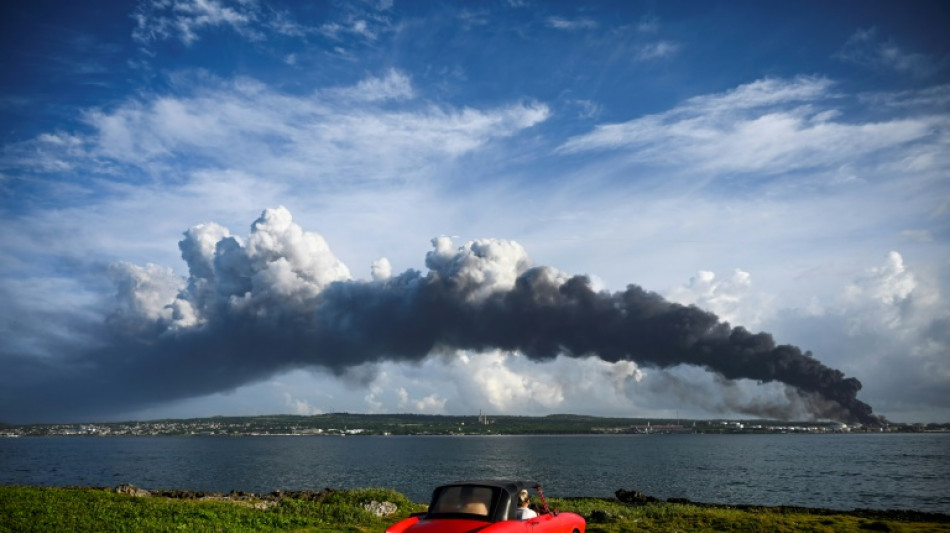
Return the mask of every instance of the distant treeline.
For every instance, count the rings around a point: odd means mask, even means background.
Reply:
[[[0,436],[14,437],[19,436],[73,435],[80,436],[164,435],[424,435],[607,434],[630,433],[648,434],[667,433],[802,433],[871,431],[903,432],[950,431],[950,424],[892,424],[888,426],[869,428],[858,426],[849,427],[835,422],[794,422],[771,420],[713,420],[599,417],[582,415],[558,414],[539,417],[495,415],[356,414],[350,413],[330,413],[317,415],[220,416],[207,418],[56,424],[0,425]]]

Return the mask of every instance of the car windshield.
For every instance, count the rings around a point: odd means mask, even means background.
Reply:
[[[488,517],[495,489],[490,487],[466,485],[444,487],[439,493],[430,509],[431,514],[468,514]]]

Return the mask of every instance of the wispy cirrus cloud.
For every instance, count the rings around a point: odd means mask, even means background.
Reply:
[[[202,39],[202,34],[216,30],[229,30],[252,42],[260,42],[279,37],[288,37],[302,39],[316,35],[338,43],[350,38],[365,42],[375,42],[390,26],[388,18],[384,13],[391,7],[384,3],[373,7],[355,5],[345,6],[329,19],[318,24],[304,23],[297,19],[290,11],[274,9],[254,1],[218,0],[143,0],[133,15],[135,26],[131,37],[145,47],[157,41],[176,40],[187,46],[191,46]]]
[[[330,18],[312,30],[318,34],[339,44],[349,39],[361,44],[373,44],[393,29],[391,21],[390,5],[383,2],[376,5],[361,3],[344,4],[338,5],[339,11],[335,12]]]
[[[354,86],[328,90],[327,93],[335,95],[347,100],[353,100],[369,102],[374,102],[390,100],[403,100],[413,98],[415,95],[411,80],[406,74],[391,68],[384,77],[371,77],[361,80]]]
[[[597,28],[598,24],[595,20],[583,17],[577,18],[568,18],[556,16],[551,16],[546,19],[546,24],[547,26],[555,29],[569,31],[588,30]]]
[[[934,109],[950,109],[950,83],[921,89],[892,92],[880,92],[868,93],[859,95],[859,99],[869,105],[886,107],[895,109],[906,108],[923,110]]]
[[[391,70],[378,77],[369,76],[352,85],[329,86],[306,94],[287,94],[252,79],[224,80],[182,74],[178,89],[167,94],[130,97],[109,108],[86,109],[80,116],[81,127],[52,131],[5,147],[0,151],[0,187],[19,202],[8,204],[5,246],[0,253],[0,274],[14,276],[57,276],[55,272],[33,268],[40,258],[52,265],[70,264],[70,272],[102,270],[97,257],[142,258],[143,263],[165,255],[170,249],[160,244],[180,233],[180,226],[211,215],[228,222],[231,213],[257,212],[261,203],[287,202],[288,194],[309,212],[345,217],[354,210],[362,214],[345,225],[354,231],[395,236],[407,228],[388,222],[414,210],[409,225],[420,223],[418,204],[431,203],[425,213],[452,212],[452,202],[430,201],[435,180],[448,185],[458,160],[480,150],[504,150],[501,143],[548,119],[552,111],[537,102],[517,102],[486,109],[433,104],[417,97],[411,79],[399,70]],[[13,285],[7,303],[25,317],[33,296]],[[36,198],[59,198],[56,210],[33,204]],[[430,227],[422,235],[439,234],[446,226]],[[133,227],[122,221],[133,219],[150,221]],[[94,236],[98,230],[108,231],[108,238]]]
[[[411,101],[415,95],[409,77],[392,69],[382,77],[366,77],[355,85],[323,89],[303,96],[280,93],[255,80],[207,80],[178,94],[130,99],[111,109],[89,109],[83,114],[88,131],[47,134],[8,148],[3,166],[27,167],[41,173],[80,168],[106,174],[128,166],[154,175],[176,167],[185,158],[199,168],[237,171],[286,179],[303,176],[319,180],[340,180],[340,170],[358,165],[363,180],[410,176],[436,161],[458,157],[495,139],[507,137],[547,119],[551,112],[541,103],[515,103],[493,109],[454,108],[415,101],[406,106],[380,106],[387,102]]]
[[[877,70],[891,71],[922,78],[930,76],[939,69],[935,59],[925,54],[908,51],[893,40],[881,37],[877,29],[873,27],[866,29],[860,29],[851,35],[834,57],[842,61],[856,64],[869,68]]]
[[[136,26],[133,32],[133,37],[137,42],[143,43],[172,38],[180,40],[184,45],[190,45],[200,39],[199,32],[218,27],[228,28],[249,39],[258,40],[264,36],[256,25],[262,13],[255,2],[232,2],[213,0],[183,0],[161,1],[153,0],[141,3],[134,15]]]
[[[637,118],[626,122],[599,125],[591,132],[570,138],[557,149],[561,153],[578,153],[592,151],[614,151],[633,161],[650,165],[671,166],[718,174],[727,173],[785,173],[807,168],[836,168],[862,156],[870,156],[884,150],[900,147],[907,143],[939,139],[939,132],[950,128],[950,115],[922,115],[882,121],[846,122],[832,103],[836,98],[831,81],[825,78],[799,77],[792,79],[763,79],[726,92],[695,97],[664,113]]]
[[[679,43],[668,41],[659,41],[651,43],[645,44],[636,47],[634,55],[634,59],[639,62],[657,60],[671,57],[678,53],[681,47]]]
[[[318,32],[332,39],[339,40],[347,36],[354,36],[362,38],[369,41],[375,41],[378,37],[378,32],[368,20],[361,18],[351,18],[338,22],[329,22],[319,27]]]

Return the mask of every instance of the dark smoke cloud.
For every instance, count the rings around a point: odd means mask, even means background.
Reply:
[[[419,361],[438,349],[517,350],[538,361],[564,354],[577,357],[594,355],[610,363],[625,360],[660,368],[694,364],[728,380],[746,379],[787,384],[806,403],[814,417],[876,423],[870,407],[856,398],[861,382],[826,366],[794,346],[776,344],[770,335],[731,327],[703,309],[672,303],[633,284],[616,293],[595,290],[587,277],[566,275],[548,267],[534,267],[518,243],[492,240],[476,241],[456,249],[447,238],[436,239],[426,259],[427,273],[409,271],[391,278],[387,268],[377,268],[374,281],[354,281],[318,235],[302,231],[283,208],[266,210],[243,243],[215,224],[192,227],[179,245],[190,272],[186,282],[175,277],[169,269],[122,264],[112,267],[119,298],[117,308],[97,333],[97,347],[71,353],[37,357],[4,351],[2,357],[9,371],[3,379],[1,419],[63,420],[104,416],[171,401],[225,391],[293,369],[313,367],[342,373],[358,365],[383,361]]]

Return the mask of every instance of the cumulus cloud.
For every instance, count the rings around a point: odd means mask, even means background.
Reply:
[[[633,407],[630,400],[648,391],[643,387],[635,387],[647,375],[631,361],[610,363],[596,357],[578,358],[562,356],[546,361],[534,361],[517,352],[490,350],[479,352],[462,350],[438,352],[410,366],[385,361],[378,364],[367,395],[363,397],[357,408],[380,412],[411,409],[428,413],[471,413],[480,411],[497,414],[544,415],[569,409],[592,410],[628,415]],[[656,400],[666,405],[671,401],[670,396]]]
[[[430,394],[420,399],[412,399],[405,388],[401,387],[397,389],[397,395],[399,399],[397,405],[402,408],[418,413],[441,413],[445,406],[447,399],[438,397],[436,394]],[[378,407],[383,407],[383,404],[378,404]]]
[[[879,264],[854,272],[849,282],[839,286],[837,296],[823,299],[815,297],[800,307],[792,307],[776,295],[764,296],[749,289],[752,275],[721,279],[711,272],[701,272],[688,283],[670,291],[670,298],[685,304],[692,303],[727,314],[733,310],[744,324],[758,316],[760,324],[784,336],[807,338],[818,353],[830,354],[830,362],[839,367],[862,374],[868,401],[890,417],[911,421],[926,419],[925,411],[947,413],[936,406],[948,406],[947,384],[950,380],[950,337],[945,333],[950,316],[935,279],[915,271],[898,251],[890,251]],[[781,401],[782,395],[796,395],[797,391],[790,389],[761,396],[765,389],[752,391],[740,384],[729,383],[732,394],[709,395],[719,408],[742,412],[760,400],[764,411],[798,417],[806,401]],[[667,375],[650,374],[647,385],[683,391],[685,395],[698,394],[719,387],[698,374],[681,370]]]
[[[503,412],[533,411],[538,405],[548,412],[562,403],[565,398],[564,385],[548,378],[544,373],[528,373],[509,367],[510,354],[495,350],[480,354],[464,355],[460,359],[458,366],[460,370],[470,376],[470,385],[476,389],[493,410]]]
[[[893,412],[919,420],[920,413],[933,406],[943,406],[944,415],[948,414],[944,406],[950,405],[950,389],[947,385],[950,374],[950,338],[947,334],[950,316],[934,280],[915,272],[908,267],[899,253],[891,251],[881,265],[867,269],[845,288],[840,299],[830,305],[827,316],[838,318],[847,333],[847,340],[862,351],[853,357],[857,364],[874,370],[872,381],[876,390],[877,401]]]
[[[110,276],[117,289],[115,318],[125,320],[129,319],[144,323],[159,322],[167,322],[171,320],[171,309],[168,305],[176,296],[184,285],[181,279],[175,275],[172,269],[149,264],[143,267],[127,263],[115,263],[110,269]]]
[[[266,313],[266,308],[278,302],[306,311],[312,300],[332,283],[350,278],[349,270],[331,251],[322,236],[304,230],[292,220],[290,212],[284,208],[267,209],[253,225],[245,245],[217,224],[199,225],[186,232],[179,246],[189,267],[188,291],[176,294],[174,299],[165,299],[165,309],[188,309],[188,314],[162,315],[163,321],[174,327],[189,327],[212,320],[216,314],[227,308],[239,309],[243,312]],[[147,287],[137,283],[132,289],[133,295],[126,299],[161,298]],[[119,313],[143,316],[132,307],[130,313]],[[143,318],[160,318],[155,312]]]
[[[843,296],[843,305],[850,308],[863,310],[865,314],[870,312],[873,316],[862,316],[852,313],[853,328],[867,327],[859,322],[869,320],[873,322],[872,327],[883,326],[889,329],[899,327],[905,322],[907,313],[912,310],[908,307],[917,287],[915,276],[905,266],[902,256],[897,251],[890,251],[883,266],[870,268],[846,287]],[[938,298],[936,294],[921,295],[917,294],[918,298],[922,296],[924,306]]]
[[[483,300],[492,294],[513,289],[516,281],[531,265],[526,252],[518,243],[512,241],[492,240],[477,240],[460,250],[454,246],[451,238],[443,236],[432,240],[434,250],[426,254],[426,265],[430,270],[451,281],[452,289],[465,299],[474,300]]]
[[[293,397],[290,393],[283,393],[284,405],[294,414],[305,416],[311,416],[320,414],[324,414],[320,409],[313,406],[306,400]]]
[[[729,278],[721,278],[711,271],[700,271],[685,284],[674,288],[664,295],[672,301],[686,305],[693,304],[713,312],[722,319],[733,324],[743,324],[749,327],[758,327],[771,306],[770,299],[751,291],[752,283],[752,274],[737,268]]]
[[[374,281],[384,281],[392,277],[392,266],[387,258],[380,258],[372,263],[371,268],[371,276]]]
[[[439,352],[464,362],[479,359],[466,373],[493,405],[505,407],[526,399],[547,407],[559,404],[571,389],[568,380],[543,380],[506,370],[503,354],[516,353],[535,361],[550,361],[562,357],[595,357],[608,364],[613,384],[638,379],[639,366],[667,368],[683,365],[699,367],[725,379],[776,382],[795,389],[812,415],[873,422],[870,407],[854,397],[862,385],[792,346],[775,344],[770,335],[728,326],[711,313],[667,301],[634,285],[617,294],[597,290],[585,276],[570,276],[548,267],[534,266],[522,247],[513,241],[482,239],[457,247],[446,237],[434,239],[425,274],[414,271],[367,281],[353,281],[346,266],[334,255],[320,235],[303,230],[284,208],[265,209],[243,242],[215,223],[197,226],[187,232],[179,245],[190,272],[187,281],[175,279],[166,268],[120,265],[115,268],[119,303],[99,332],[99,347],[60,355],[54,368],[19,352],[2,353],[9,367],[0,405],[30,405],[29,409],[1,415],[44,417],[115,411],[112,400],[121,395],[125,409],[224,391],[294,369],[319,368],[355,379],[383,361],[419,362]],[[443,397],[426,395],[414,401],[427,408],[439,408]],[[376,403],[372,390],[366,402]]]

